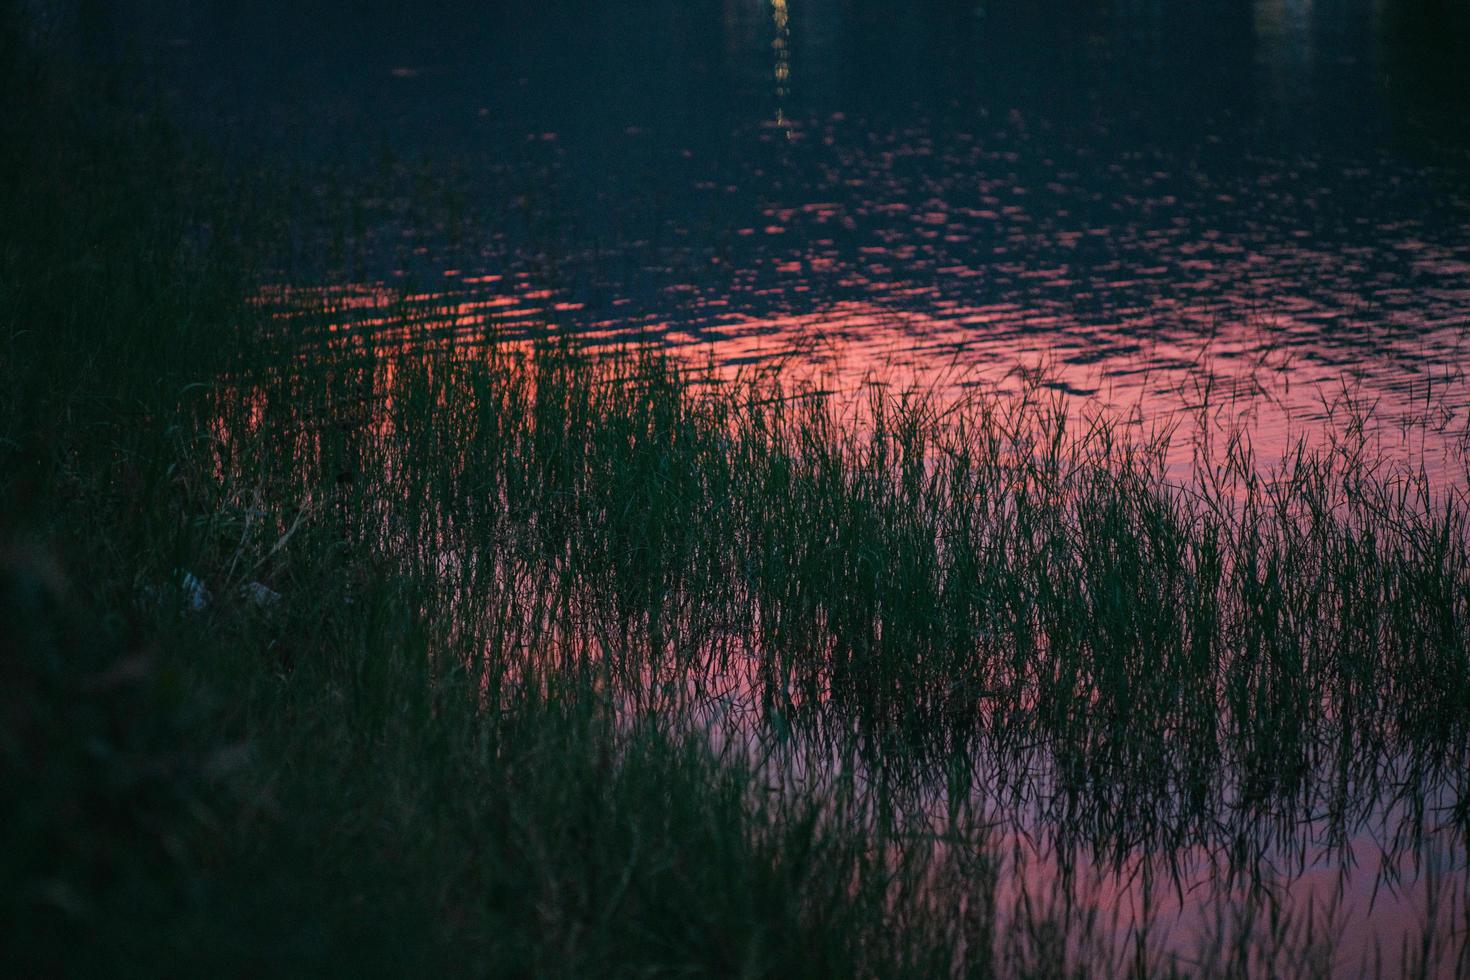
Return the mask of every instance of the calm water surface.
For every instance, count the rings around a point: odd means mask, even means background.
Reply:
[[[786,358],[854,385],[868,372],[952,387],[1012,388],[1035,383],[1106,404],[1143,426],[1204,406],[1218,420],[1249,425],[1263,459],[1362,415],[1386,455],[1463,487],[1470,419],[1470,10],[1427,0],[1222,0],[1208,4],[815,0],[488,5],[473,13],[431,3],[408,12],[389,2],[134,3],[77,7],[77,44],[141,54],[158,66],[183,118],[243,159],[285,160],[300,178],[294,248],[280,260],[283,280],[347,284],[342,321],[369,330],[384,305],[401,299],[469,335],[489,324],[514,335],[568,329],[606,339],[651,337],[730,366]],[[1297,832],[1257,828],[1273,901],[1308,918],[1330,900],[1338,968],[1352,973],[1382,943],[1390,973],[1403,963],[1398,940],[1440,917],[1465,968],[1465,852],[1457,837],[1404,849],[1392,807],[1366,816],[1343,835],[1322,812],[1301,814]],[[1162,921],[1163,948],[1196,949],[1222,894],[1219,850],[1197,840],[1172,850],[1173,885],[1145,888],[1137,851],[1118,866],[1083,847],[1072,898],[1110,909],[1123,923]],[[1066,824],[1044,789],[998,808],[1016,843],[1017,888],[1055,881]]]

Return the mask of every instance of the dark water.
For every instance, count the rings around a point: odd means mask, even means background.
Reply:
[[[717,360],[741,361],[790,352],[849,378],[874,367],[952,384],[1005,385],[1025,376],[1156,419],[1208,400],[1253,427],[1267,455],[1353,401],[1374,407],[1390,450],[1461,481],[1470,402],[1461,376],[1470,302],[1470,20],[1465,5],[1421,0],[1164,3],[882,3],[811,0],[661,3],[416,6],[411,13],[391,3],[136,4],[121,14],[84,4],[81,37],[160,62],[184,113],[246,155],[263,152],[374,179],[382,194],[354,201],[354,223],[329,235],[305,218],[289,275],[326,276],[448,301],[514,328],[535,323],[713,347]],[[308,194],[307,207],[333,202],[331,184]],[[427,193],[424,161],[447,161]]]
[[[350,283],[357,317],[370,326],[374,307],[405,295],[466,327],[488,320],[513,333],[552,325],[604,337],[655,336],[732,365],[784,356],[850,382],[870,370],[956,388],[1041,383],[1113,406],[1143,424],[1208,404],[1223,421],[1250,425],[1264,456],[1364,411],[1386,454],[1463,486],[1470,427],[1470,6],[1429,0],[1265,0],[1211,3],[786,0],[481,5],[297,2],[90,3],[70,11],[74,43],[99,51],[132,53],[157,66],[182,118],[242,160],[265,159],[303,174],[295,243],[280,272],[292,281]],[[1399,940],[1439,917],[1464,950],[1465,856],[1458,840],[1401,849],[1389,812],[1366,830],[1301,829],[1273,877],[1274,900],[1311,918],[1311,903],[1332,902],[1347,971],[1381,941],[1392,973]],[[1177,926],[1176,948],[1187,949],[1208,922],[1217,867],[1196,851],[1173,856],[1187,889],[1147,914]],[[1085,899],[1130,923],[1139,918],[1138,868],[1076,858]],[[1055,879],[1057,854],[1046,817],[1023,807],[1015,823],[1020,887]]]

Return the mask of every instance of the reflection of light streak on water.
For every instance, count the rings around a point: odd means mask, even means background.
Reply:
[[[818,381],[825,390],[856,393],[877,378],[894,388],[917,387],[954,401],[972,390],[1011,396],[1038,389],[1063,397],[1075,422],[1100,408],[1144,434],[1173,427],[1171,467],[1187,474],[1199,440],[1211,433],[1247,430],[1259,465],[1269,470],[1301,439],[1316,445],[1349,429],[1359,430],[1384,461],[1423,468],[1443,485],[1464,487],[1470,460],[1470,429],[1463,372],[1452,367],[1467,341],[1455,323],[1422,333],[1419,374],[1405,377],[1393,360],[1360,360],[1344,375],[1343,356],[1310,322],[1287,311],[1219,323],[1207,337],[1187,328],[1133,336],[1128,322],[1111,331],[1081,326],[1007,302],[971,307],[951,301],[939,315],[903,309],[903,296],[890,303],[858,300],[836,301],[815,312],[763,316],[718,309],[697,326],[634,319],[577,321],[569,326],[588,343],[607,346],[652,339],[698,364],[710,359],[726,375],[776,362]],[[381,349],[433,339],[466,343],[534,337],[587,312],[552,291],[491,280],[454,291],[402,295],[366,286],[306,297],[327,307],[323,331],[372,334]],[[288,318],[293,297],[275,290],[261,298]],[[1213,310],[1173,312],[1184,323],[1212,318]]]
[[[790,122],[785,115],[785,105],[789,90],[791,73],[789,12],[787,0],[771,0],[773,22],[775,27],[775,35],[772,45],[775,56],[774,76],[776,101],[775,123],[786,132],[789,139],[792,135]]]

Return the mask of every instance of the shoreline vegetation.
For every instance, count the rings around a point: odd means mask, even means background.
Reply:
[[[378,348],[374,333],[333,333],[331,308],[273,321],[254,300],[262,252],[280,230],[267,188],[224,172],[123,94],[81,108],[83,83],[28,49],[12,3],[0,34],[7,53],[0,265],[0,814],[5,971],[15,975],[261,973],[836,976],[1437,975],[1470,970],[1465,882],[1470,805],[1470,539],[1464,495],[1376,463],[1361,440],[1294,454],[1270,480],[1255,467],[1246,432],[1202,450],[1188,488],[1166,479],[1163,449],[1099,418],[1080,429],[1048,398],[952,403],[875,384],[855,414],[778,371],[720,379],[649,347],[594,352],[567,338]],[[1324,857],[1350,868],[1369,834],[1383,894],[1421,889],[1429,910],[1376,947],[1345,954],[1341,909],[1285,901],[1283,886]],[[1078,887],[1084,865],[1115,873],[1162,914],[1130,930]],[[1159,935],[1188,902],[1205,908],[1184,951]],[[1048,861],[1023,868],[1022,838]]]

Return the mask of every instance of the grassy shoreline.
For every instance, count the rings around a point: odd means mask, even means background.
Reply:
[[[1306,823],[1341,850],[1366,823],[1384,823],[1387,855],[1415,861],[1428,840],[1463,862],[1470,823],[1470,543],[1464,499],[1342,453],[1300,451],[1275,481],[1262,478],[1242,440],[1202,458],[1190,493],[1165,480],[1161,452],[1101,420],[1077,433],[1050,402],[939,404],[921,394],[873,387],[862,421],[781,374],[717,382],[651,348],[595,353],[570,342],[422,344],[408,357],[373,335],[332,335],[308,313],[285,336],[251,300],[261,244],[272,234],[268,191],[223,176],[161,123],[140,129],[126,105],[75,111],[60,85],[55,106],[32,105],[6,141],[0,307],[0,627],[7,642],[0,707],[5,960],[15,973],[360,973],[1022,976],[1321,972],[1331,939],[1244,902],[1220,913],[1212,956],[1193,968],[1146,943],[1120,943],[1082,909],[1010,908],[996,813],[1025,798],[1057,854],[1090,853],[1101,864],[1156,854],[1165,891],[1170,854],[1201,847],[1249,882],[1268,842],[1288,854],[1307,845]],[[1466,938],[1431,918],[1401,962],[1406,973],[1466,967]],[[32,93],[54,68],[18,56],[11,64]]]

